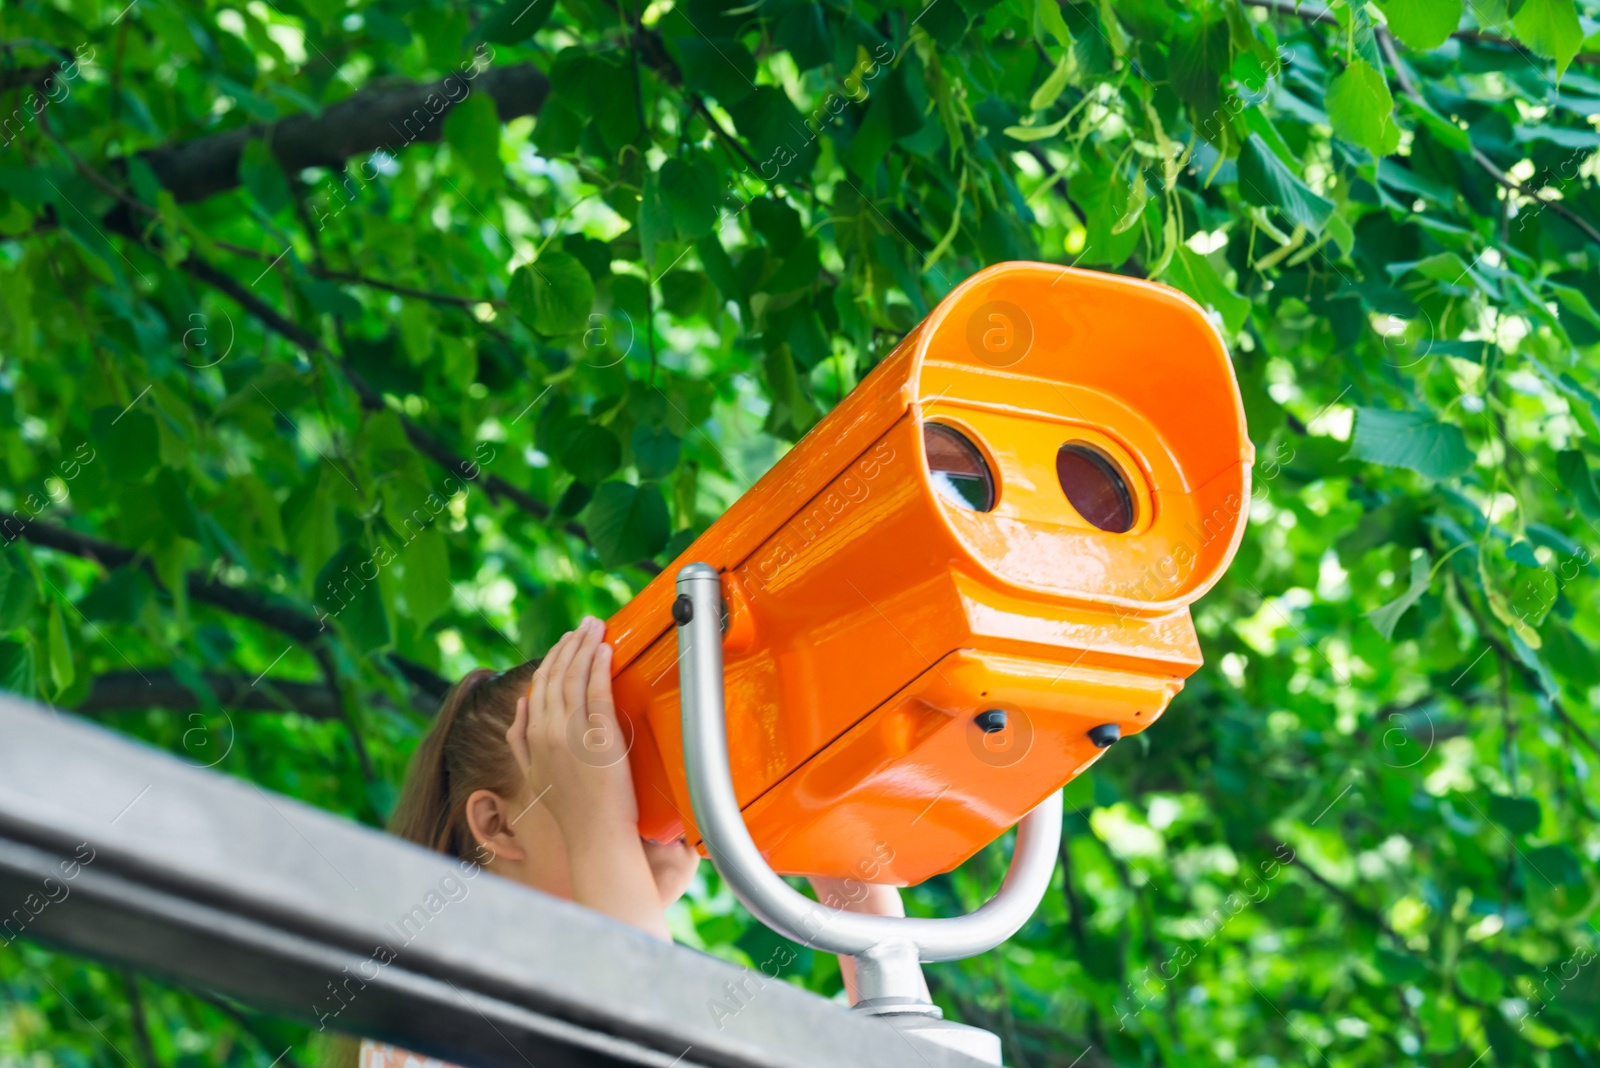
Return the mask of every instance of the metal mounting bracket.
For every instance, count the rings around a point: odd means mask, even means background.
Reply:
[[[722,646],[723,605],[718,570],[704,563],[690,563],[678,571],[673,616],[677,629],[685,770],[694,816],[715,867],[740,901],[764,924],[794,941],[856,959],[858,1012],[882,1018],[912,1041],[952,1048],[997,1065],[1002,1062],[999,1039],[988,1031],[942,1020],[940,1009],[924,1000],[920,962],[955,960],[984,953],[1010,938],[1030,917],[1049,888],[1062,830],[1061,793],[1055,792],[1020,821],[1011,863],[999,892],[976,911],[956,918],[875,917],[831,908],[796,891],[771,869],[748,831],[732,782],[727,739]]]

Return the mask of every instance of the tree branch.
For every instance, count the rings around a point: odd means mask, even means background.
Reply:
[[[190,256],[179,265],[192,275],[233,299],[270,329],[308,352],[322,355],[330,359],[355,390],[363,407],[371,412],[388,409],[382,396],[355,371],[340,360],[314,335],[282,315],[229,275],[195,256]],[[431,433],[400,415],[408,439],[419,452],[439,465],[472,482],[467,472],[480,467],[438,441]],[[541,521],[547,521],[552,513],[550,507],[530,494],[499,476],[483,474],[480,469],[478,480],[492,501],[509,500],[526,513]],[[580,523],[567,522],[560,529],[586,544],[590,543],[588,532]],[[662,569],[651,560],[636,561],[633,566],[653,575]]]
[[[15,68],[7,70],[0,70],[0,92],[26,87],[39,88],[61,67],[57,62],[36,66]]]
[[[363,407],[370,411],[381,411],[387,408],[382,396],[356,372],[341,361],[317,338],[304,328],[288,319],[229,275],[197,257],[191,256],[179,265],[193,276],[234,300],[271,330],[307,352],[325,356],[331,360],[355,390]],[[467,472],[479,466],[439,442],[432,434],[401,414],[400,419],[410,442],[421,453],[437,464],[470,481]],[[485,475],[480,472],[479,482],[492,501],[507,499],[536,519],[547,521],[551,514],[550,506],[497,475]],[[588,544],[588,532],[578,523],[568,522],[561,529]],[[654,562],[642,561],[635,565],[653,574],[661,570]]]
[[[1243,5],[1261,8],[1288,17],[1298,18],[1313,25],[1324,23],[1337,25],[1337,17],[1327,8],[1309,4],[1295,3],[1288,0],[1242,0]],[[1514,39],[1477,30],[1458,30],[1450,33],[1451,38],[1490,46],[1509,47],[1523,52],[1521,44]],[[1600,53],[1578,53],[1571,62],[1585,64],[1600,62]],[[1386,27],[1374,26],[1379,33],[1386,33]]]
[[[151,1041],[144,1003],[137,984],[137,977],[128,969],[119,969],[131,1017],[130,1021],[136,1044],[144,1061],[148,1068],[162,1068],[162,1063],[157,1056]]]
[[[200,696],[168,669],[145,669],[141,671],[118,671],[95,677],[88,694],[73,711],[90,716],[116,712],[158,709],[183,713],[205,708]],[[339,718],[340,712],[332,694],[320,683],[275,679],[251,680],[221,673],[206,672],[202,679],[214,700],[231,712],[294,712],[312,719],[327,720]]]
[[[325,639],[329,631],[315,617],[257,592],[226,585],[192,571],[186,575],[186,592],[192,601],[208,604],[232,615],[253,619],[304,645],[313,645]],[[145,571],[159,586],[160,579],[151,561],[132,550],[86,534],[14,515],[5,519],[2,527],[7,541],[20,538],[39,546],[99,563],[109,569],[137,566]],[[433,700],[441,700],[451,683],[426,667],[391,653],[386,658],[399,674]]]
[[[1591,751],[1600,757],[1600,744],[1575,720],[1557,695],[1550,693],[1535,670],[1522,661],[1507,644],[1495,634],[1471,599],[1458,577],[1452,574],[1460,601],[1477,626],[1481,638],[1492,648],[1503,663],[1513,666],[1536,694],[1543,696],[1558,719],[1570,729]]]
[[[1529,189],[1514,180],[1474,145],[1470,150],[1471,158],[1503,188],[1532,200],[1561,216],[1586,233],[1592,241],[1600,245],[1600,230],[1557,200],[1550,200],[1538,195],[1538,191]],[[1376,34],[1378,42],[1395,74],[1404,95],[1425,107],[1426,101],[1406,70],[1397,53],[1391,35],[1384,29],[1378,27]]]
[[[342,168],[347,160],[382,149],[392,154],[415,141],[438,141],[446,114],[473,91],[484,92],[494,100],[501,123],[538,112],[549,92],[548,78],[530,63],[458,73],[432,83],[391,83],[366,86],[316,115],[296,115],[271,123],[257,123],[138,153],[179,202],[194,202],[240,185],[239,164],[244,146],[255,137],[265,139],[285,172],[292,175],[307,167]]]
[[[178,265],[186,272],[232,299],[269,329],[309,354],[320,355],[329,360],[354,388],[365,411],[387,410],[383,397],[310,331],[289,319],[228,274],[192,253]],[[128,213],[133,210],[152,215],[152,209],[136,200],[95,171],[58,141],[80,172],[119,201],[123,208],[106,220],[109,228],[149,247]],[[454,452],[405,416],[397,413],[409,440],[418,451],[436,463],[472,482],[479,477],[467,473],[481,466]],[[535,518],[545,522],[551,515],[550,507],[500,476],[483,476],[481,484],[493,503],[506,498]],[[577,522],[567,522],[561,529],[589,545],[588,531]],[[661,570],[653,561],[641,560],[632,565],[654,576]]]
[[[479,304],[504,307],[506,300],[488,295],[482,296],[447,294],[388,281],[357,273],[329,268],[317,263],[303,263],[304,268],[314,276],[380,290],[408,298],[451,305],[469,309]],[[263,252],[220,240],[214,240],[215,247],[229,253],[261,262],[273,262],[274,256],[269,252]]]

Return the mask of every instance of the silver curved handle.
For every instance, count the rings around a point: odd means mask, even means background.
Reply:
[[[793,889],[769,867],[746,827],[731,780],[724,702],[720,575],[705,563],[692,563],[679,570],[674,617],[677,622],[684,757],[691,802],[695,818],[714,865],[740,901],[764,924],[793,940],[831,952],[857,956],[886,943],[914,947],[921,961],[955,960],[986,952],[1010,937],[1027,921],[1050,886],[1062,827],[1061,796],[1057,790],[1020,821],[1011,865],[997,894],[977,910],[962,917],[934,919],[869,916],[824,906]]]

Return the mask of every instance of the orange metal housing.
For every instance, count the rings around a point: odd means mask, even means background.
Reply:
[[[682,763],[676,637],[670,612],[677,569],[700,560],[724,572],[726,703],[734,785],[752,835],[776,871],[911,885],[959,865],[1097,759],[1089,729],[1114,722],[1125,737],[1152,724],[1202,660],[1187,606],[1211,587],[1231,560],[1244,524],[1253,454],[1228,353],[1205,314],[1183,294],[1150,282],[1038,263],[1006,263],[981,271],[951,292],[851,394],[609,623],[618,707],[634,737],[631,758],[644,836],[661,841],[685,833],[698,844]],[[1118,466],[1131,490],[1132,526],[1119,534],[1096,528],[1070,504],[1057,477],[1056,453],[1066,443],[1080,443]],[[923,426],[930,421],[952,426],[982,450],[997,496],[989,512],[962,507],[937,490],[928,472]],[[1008,712],[1005,729],[985,734],[974,719],[990,708]]]

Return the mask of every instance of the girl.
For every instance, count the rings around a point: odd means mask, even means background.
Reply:
[[[482,668],[469,673],[448,695],[435,725],[416,752],[392,822],[392,832],[419,844],[464,859],[478,859],[489,872],[586,906],[670,941],[663,913],[687,888],[700,858],[683,840],[663,845],[642,841],[637,835],[637,807],[622,734],[617,724],[611,690],[611,647],[602,641],[603,623],[586,617],[575,631],[565,634],[542,660],[496,674]]]
[[[664,910],[681,897],[693,879],[700,856],[682,839],[663,845],[642,840],[637,833],[637,808],[624,739],[617,723],[611,687],[612,648],[603,641],[603,622],[587,616],[542,658],[499,673],[481,668],[468,673],[445,697],[435,724],[415,752],[389,830],[432,850],[480,863],[489,872],[586,906],[670,942]],[[879,914],[904,915],[896,889],[846,880],[812,880],[819,897],[831,906]],[[360,1043],[360,1068],[384,1068],[413,1062],[410,1055],[373,1041]],[[845,961],[847,993],[853,998],[853,974]]]

